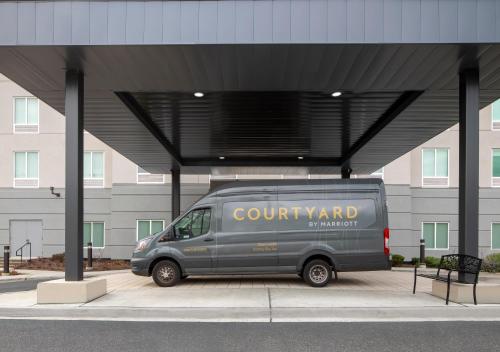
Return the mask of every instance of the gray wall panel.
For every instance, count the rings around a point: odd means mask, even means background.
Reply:
[[[258,2],[253,2],[254,6],[254,16],[253,18],[254,22],[253,26],[254,32],[254,41],[261,43],[268,43],[273,41],[273,6],[272,2],[264,1],[260,1]]]
[[[163,7],[163,41],[169,43],[175,43],[181,41],[181,6],[180,2],[174,1],[172,2],[164,2]]]
[[[90,39],[90,44],[106,44],[108,41],[108,4],[105,2],[90,2]]]
[[[163,36],[163,4],[159,1],[145,1],[145,19],[147,19],[144,24],[144,41],[150,43],[158,44],[162,42]]]
[[[88,1],[72,1],[72,22],[71,20],[72,27],[72,43],[80,45],[88,45],[90,42],[90,5]]]
[[[364,42],[365,40],[364,36],[365,32],[365,13],[364,0],[351,0],[347,2],[347,40],[355,42]]]
[[[410,0],[403,0],[402,7],[402,38],[403,42],[407,41],[412,42],[416,42],[420,41],[421,31],[420,24],[421,26],[421,5],[420,1]]]
[[[477,21],[477,7],[478,5],[476,1],[466,0],[459,0],[458,7],[458,38],[460,42],[472,42],[477,40],[477,30],[478,26]]]
[[[412,201],[411,197],[405,196],[388,196],[387,199],[387,203],[388,211],[391,213],[407,213],[412,211]]]
[[[54,39],[54,4],[49,2],[36,2],[36,44],[51,44]]]
[[[181,39],[183,42],[192,43],[198,42],[199,40],[198,33],[199,35],[199,2],[193,1],[181,1]]]
[[[402,20],[401,16],[402,8],[402,4],[400,0],[384,0],[384,42],[396,43],[401,42],[402,38]]]
[[[310,26],[309,35],[309,41],[314,43],[321,42],[327,42],[328,38],[327,27],[328,29],[328,8],[326,0],[318,0],[309,3],[310,10],[309,14],[310,18],[309,22]]]
[[[18,44],[23,45],[30,44],[34,44],[36,40],[36,9],[35,2],[29,1],[19,2],[18,13]]]
[[[55,1],[54,4],[54,43],[65,45],[66,44],[72,44],[72,40],[71,36],[72,32],[71,19],[71,2],[65,1]]]
[[[458,32],[457,34],[458,26],[458,4],[457,0],[440,0],[439,3],[440,32],[440,41],[449,43],[458,41]]]
[[[140,43],[144,42],[145,22],[145,5],[144,1],[128,1],[126,7],[126,42],[131,44],[136,43]]]
[[[272,14],[273,20],[273,41],[287,43],[291,41],[291,0],[277,0],[273,2]]]
[[[253,36],[254,34],[254,15],[253,2],[249,0],[236,1],[235,18],[236,16],[235,27],[235,34],[236,42],[246,43],[249,42],[253,42],[254,38]]]
[[[126,43],[126,3],[118,1],[116,2],[112,1],[108,3],[108,29],[107,27],[108,35],[108,42],[115,42]]]
[[[439,33],[440,29],[439,20],[439,2],[432,0],[421,0],[421,40],[427,42],[439,42]]]
[[[500,18],[500,0],[496,0],[496,33],[495,42],[499,42],[500,40],[500,21],[497,19]],[[481,19],[481,21],[482,21],[487,19]],[[480,22],[479,20],[478,22]]]
[[[158,44],[161,40],[165,43],[269,43],[286,43],[290,41],[308,43],[396,43],[401,41],[414,43],[490,41],[500,42],[500,0],[286,0],[270,0],[146,1],[104,1],[54,1],[40,2],[35,6],[34,2],[1,2],[0,45],[20,43],[49,45],[82,44]],[[53,17],[54,32],[52,37],[49,24]],[[35,18],[44,19],[45,24],[38,26]],[[36,13],[43,11],[44,15]]]
[[[290,18],[291,28],[291,42],[307,42],[309,38],[309,21],[310,17],[309,10],[309,1],[305,0],[297,0],[291,2]]]
[[[218,13],[217,28],[217,40],[220,42],[231,42],[235,40],[235,10],[236,6],[234,0],[230,1],[217,2]]]
[[[18,6],[17,2],[0,2],[0,43],[6,45],[11,45],[17,43],[18,28]]]
[[[481,42],[487,42],[495,40],[495,16],[496,18],[495,0],[484,0],[478,2],[477,7],[477,17],[480,21],[477,21],[477,40]]]
[[[218,10],[217,1],[205,1],[200,3],[199,8],[199,41],[206,43],[217,43],[217,32]]]
[[[373,0],[365,2],[365,11],[367,15],[365,21],[365,40],[371,42],[383,42],[384,36],[384,0]]]

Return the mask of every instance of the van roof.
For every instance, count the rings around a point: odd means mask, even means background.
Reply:
[[[268,186],[297,186],[300,190],[303,186],[324,185],[340,186],[340,188],[344,188],[346,186],[356,186],[356,188],[360,188],[360,186],[365,186],[372,189],[379,188],[382,183],[383,185],[383,180],[379,178],[368,178],[364,179],[325,179],[303,180],[273,180],[237,181],[228,182],[212,190],[207,196],[219,193],[233,192],[235,188],[241,189],[242,192],[249,191],[253,188],[258,189]]]

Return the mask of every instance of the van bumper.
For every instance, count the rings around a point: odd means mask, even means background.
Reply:
[[[149,273],[149,268],[151,261],[149,258],[132,258],[131,261],[132,273],[133,273],[140,276],[150,276]]]
[[[391,262],[388,256],[381,254],[365,254],[361,255],[347,256],[342,256],[336,257],[338,264],[337,271],[370,271],[387,270],[391,270]]]

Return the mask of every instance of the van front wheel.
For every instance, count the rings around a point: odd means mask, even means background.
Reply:
[[[158,286],[165,287],[170,287],[176,285],[180,279],[181,275],[180,269],[176,263],[172,261],[168,260],[162,260],[155,265],[152,271],[152,277],[154,281]]]
[[[305,265],[303,273],[303,277],[306,283],[313,287],[322,287],[326,286],[331,279],[332,275],[332,269],[330,265],[326,261],[319,259],[314,259]]]

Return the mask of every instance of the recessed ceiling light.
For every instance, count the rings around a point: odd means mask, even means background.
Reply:
[[[342,95],[342,92],[338,91],[337,91],[335,92],[334,92],[331,94],[333,98],[334,97],[338,97]]]
[[[219,156],[219,158],[220,160],[224,160],[226,158],[223,156]]]
[[[302,156],[298,156],[298,160],[302,160],[305,158]]]
[[[195,91],[194,96],[200,98],[204,96],[204,93],[202,92],[196,92]]]

